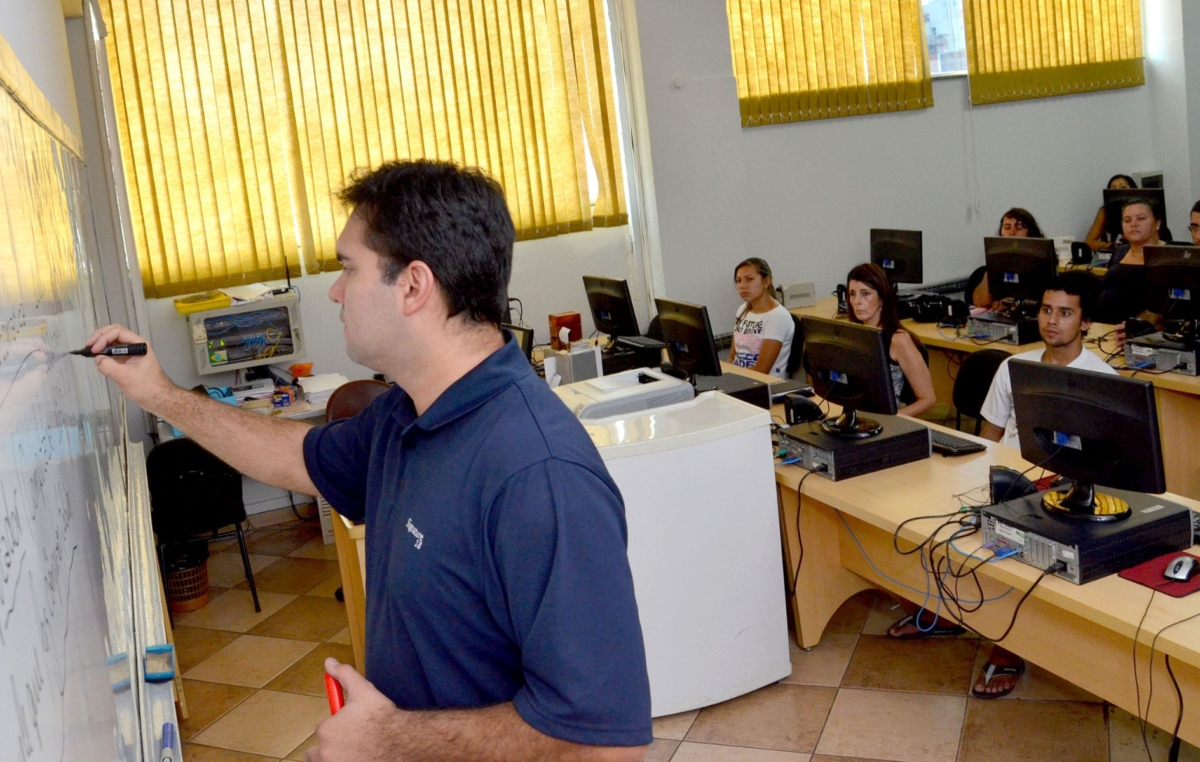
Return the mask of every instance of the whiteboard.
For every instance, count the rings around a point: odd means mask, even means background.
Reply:
[[[148,539],[144,491],[144,461],[130,458],[121,399],[87,359],[59,355],[62,350],[81,347],[93,329],[109,320],[93,246],[81,223],[82,161],[66,135],[55,128],[4,41],[0,39],[0,204],[0,761],[90,759],[144,760],[156,752],[156,732],[147,720],[146,687],[139,678],[145,638],[162,639],[161,604],[132,582],[155,578],[146,562]],[[153,717],[174,720],[159,708]]]

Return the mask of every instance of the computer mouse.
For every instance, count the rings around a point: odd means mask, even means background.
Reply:
[[[818,403],[797,392],[786,395],[784,402],[786,417],[790,425],[824,420],[825,416]]]
[[[1200,559],[1190,555],[1184,554],[1171,559],[1168,563],[1164,572],[1164,576],[1168,579],[1176,581],[1184,582],[1188,581],[1198,573],[1200,573]]]

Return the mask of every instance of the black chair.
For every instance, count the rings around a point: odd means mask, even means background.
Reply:
[[[975,290],[984,279],[987,273],[987,266],[981,266],[972,272],[968,278],[965,286],[964,301],[967,303],[968,307],[973,305],[973,295]]]
[[[247,518],[242,497],[242,477],[240,473],[190,439],[181,438],[166,442],[152,449],[147,457],[147,473],[151,502],[152,525],[156,534],[159,562],[166,586],[166,553],[169,546],[184,544],[198,537],[208,541],[236,537],[256,612],[261,610],[241,524]],[[233,530],[219,531],[231,525]]]
[[[980,410],[990,389],[992,381],[1000,365],[1011,355],[1007,351],[995,349],[985,349],[970,354],[964,359],[954,383],[952,398],[956,413],[956,429],[961,430],[962,417],[964,414],[975,419],[974,435],[979,435],[982,425]]]

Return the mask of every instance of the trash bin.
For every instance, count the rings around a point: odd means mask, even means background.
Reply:
[[[179,614],[190,612],[205,606],[209,600],[209,592],[207,562],[209,555],[207,540],[194,540],[183,544],[168,547],[165,553],[168,604],[172,613]]]

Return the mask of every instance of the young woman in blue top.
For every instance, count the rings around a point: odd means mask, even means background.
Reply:
[[[850,321],[882,329],[889,354],[891,379],[899,414],[915,416],[930,410],[937,403],[929,369],[914,336],[900,326],[896,293],[883,269],[871,262],[854,267],[847,276],[847,285]]]

